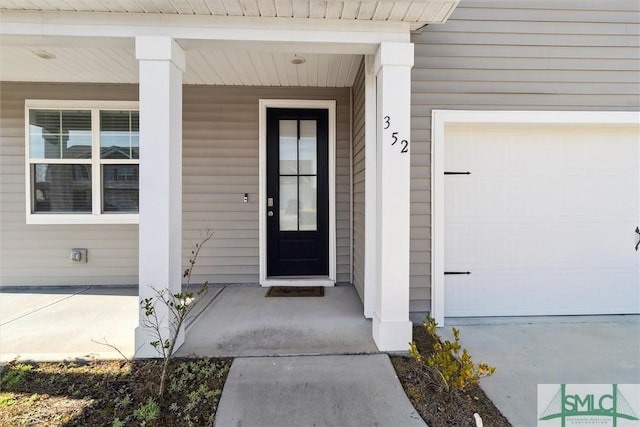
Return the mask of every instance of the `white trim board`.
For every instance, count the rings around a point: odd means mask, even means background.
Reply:
[[[433,110],[431,137],[432,182],[431,201],[432,205],[431,228],[431,259],[432,275],[431,298],[431,315],[441,327],[445,322],[444,280],[445,214],[444,204],[445,200],[444,189],[444,149],[447,125],[460,124],[543,124],[547,125],[560,124],[568,124],[587,125],[591,124],[621,126],[640,126],[640,112],[556,111],[477,111],[455,110]]]
[[[289,52],[319,52],[341,54],[345,53],[374,54],[380,42],[408,42],[410,38],[411,24],[407,22],[294,18],[289,19],[261,17],[230,17],[162,14],[75,12],[4,11],[0,17],[0,32],[3,36],[86,37],[127,38],[162,34],[177,40],[185,49],[189,50],[203,41],[231,41],[236,42],[278,44],[286,46]]]
[[[277,99],[259,99],[259,106],[259,282],[263,287],[287,285],[331,286],[335,285],[336,279],[336,166],[336,100],[299,100]],[[267,150],[266,129],[266,118],[267,108],[291,108],[328,109],[328,125],[329,197],[329,275],[327,279],[320,279],[314,276],[309,279],[299,279],[291,280],[279,278],[269,279],[267,275],[267,256],[266,203],[267,192],[266,187],[266,154]]]

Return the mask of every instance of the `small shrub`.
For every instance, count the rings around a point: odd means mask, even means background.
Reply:
[[[16,402],[15,395],[12,393],[0,393],[0,408],[2,408],[14,405]]]
[[[141,322],[142,326],[150,330],[155,339],[149,343],[163,359],[158,396],[159,398],[163,398],[166,387],[170,364],[174,351],[177,339],[185,321],[197,303],[192,292],[180,292],[173,295],[165,289],[159,290],[153,288],[156,293],[156,297],[146,298],[139,303],[144,316]],[[190,266],[184,271],[183,276],[186,280],[185,290],[189,287],[193,269],[202,248],[213,236],[212,230],[207,230],[200,241],[191,252],[191,256],[188,261]],[[165,306],[169,309],[171,318],[169,336],[163,336],[161,321],[155,306],[158,303]],[[208,291],[208,282],[205,282],[197,293],[201,298]]]
[[[495,367],[490,366],[485,363],[474,363],[467,350],[462,348],[460,344],[460,332],[457,328],[452,328],[455,341],[443,340],[437,335],[436,330],[437,324],[433,318],[428,317],[422,325],[428,334],[432,337],[434,342],[432,352],[425,358],[417,347],[415,342],[410,343],[409,353],[417,362],[425,364],[438,372],[441,379],[446,390],[465,390],[478,385],[481,378],[491,376],[495,371]]]
[[[18,391],[14,389],[16,389],[23,385],[25,381],[27,376],[33,369],[31,365],[20,363],[12,362],[6,369],[6,371],[2,375],[0,386],[0,390],[13,391]]]
[[[133,401],[130,394],[125,394],[121,397],[117,398],[114,400],[115,406],[115,408],[120,409],[125,409],[129,407],[131,405]]]
[[[161,413],[159,404],[152,398],[150,397],[145,404],[140,407],[134,411],[133,416],[141,422],[141,426],[146,426],[150,425],[155,421],[160,418]]]

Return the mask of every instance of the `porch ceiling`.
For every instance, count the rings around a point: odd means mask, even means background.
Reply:
[[[427,23],[437,23],[445,21],[460,0],[416,0],[406,1],[384,0],[212,0],[72,0],[61,1],[41,0],[3,0],[0,6],[0,10],[60,11],[79,12],[91,12],[188,15],[243,17],[306,18],[375,21],[391,21],[411,23],[416,28]]]
[[[460,0],[420,0],[404,1],[382,0],[180,0],[1,0],[0,5],[0,81],[90,82],[99,83],[138,83],[138,63],[134,56],[135,37],[161,35],[173,38],[185,50],[187,68],[182,80],[187,84],[271,86],[347,87],[352,85],[363,54],[373,55],[381,42],[409,42],[409,31],[428,23],[445,22]],[[296,54],[305,58],[302,64],[294,65],[291,60]]]
[[[296,52],[258,51],[212,48],[186,50],[187,69],[183,77],[184,84],[231,85],[336,87],[348,87],[352,85],[361,61],[362,55],[298,53],[306,61],[298,66],[291,63]],[[16,45],[0,44],[0,81],[67,82],[111,83],[138,83],[138,62],[135,58],[133,46],[100,45],[94,46],[70,46],[34,43],[29,45]],[[35,54],[43,50],[54,55],[53,59],[42,59]]]

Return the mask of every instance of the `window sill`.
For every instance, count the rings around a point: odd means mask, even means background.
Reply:
[[[26,219],[26,224],[57,224],[61,225],[68,224],[72,225],[85,224],[139,224],[139,214],[103,214],[99,215],[87,214],[27,214]]]

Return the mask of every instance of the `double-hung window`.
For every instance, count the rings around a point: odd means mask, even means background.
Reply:
[[[138,223],[139,185],[139,118],[137,102],[44,101],[28,100],[25,105],[26,143],[27,223],[58,223],[62,224],[107,223]]]

